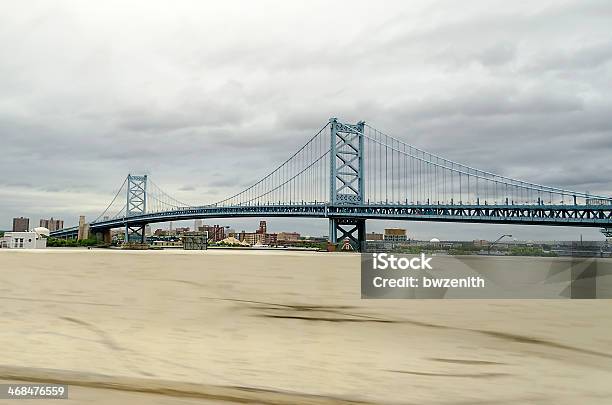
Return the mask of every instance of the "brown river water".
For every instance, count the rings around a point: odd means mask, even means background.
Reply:
[[[612,404],[612,300],[361,300],[360,295],[360,260],[357,254],[261,251],[136,251],[48,249],[39,251],[0,251],[0,382],[69,383],[69,399],[60,403],[135,404],[254,403],[263,404]],[[520,266],[534,266],[552,259],[511,258]],[[20,404],[42,404],[43,400],[20,400]]]

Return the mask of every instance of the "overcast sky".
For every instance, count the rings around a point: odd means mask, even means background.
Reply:
[[[612,194],[612,2],[604,1],[330,1],[146,1],[4,1],[0,8],[0,229],[10,229],[12,216],[47,217],[64,217],[67,225],[76,224],[79,213],[93,219],[103,210],[128,172],[150,174],[156,183],[180,200],[200,204],[216,201],[254,181],[294,152],[333,115],[352,123],[360,120],[416,146],[472,166],[532,182],[607,195]],[[563,239],[580,237],[603,239],[597,229],[396,223],[407,227],[412,237],[491,238],[510,230],[519,238]],[[276,231],[296,229],[308,234],[327,234],[326,221],[272,219],[268,228]],[[255,219],[227,221],[236,228],[255,228]],[[388,223],[369,221],[368,230],[379,230]]]

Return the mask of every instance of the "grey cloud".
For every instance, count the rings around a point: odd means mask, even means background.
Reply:
[[[501,89],[483,88],[481,89],[469,89],[467,93],[459,94],[443,99],[414,102],[407,106],[397,106],[398,110],[406,111],[411,118],[419,120],[443,118],[447,119],[455,115],[469,116],[475,118],[485,116],[508,115],[523,115],[557,113],[567,113],[583,109],[582,101],[574,96],[570,98],[548,94],[542,89],[540,93],[530,92],[519,93],[510,88]]]
[[[448,46],[440,50],[427,60],[428,63],[437,64],[448,65],[449,69],[455,69],[459,67],[464,67],[472,63],[477,63],[483,66],[490,67],[497,67],[505,65],[515,60],[517,53],[516,44],[504,41],[493,44],[487,45],[482,50],[483,44],[475,44],[465,49],[457,49],[452,46]]]
[[[607,41],[595,44],[587,44],[580,47],[574,47],[571,49],[559,49],[552,51],[546,51],[540,55],[535,55],[533,61],[527,63],[525,68],[527,72],[542,71],[571,71],[587,69],[590,70],[596,69],[612,60],[612,35],[610,35]]]
[[[7,228],[13,215],[62,216],[72,224],[79,214],[98,215],[128,173],[149,173],[156,183],[178,199],[195,204],[214,202],[251,184],[288,158],[333,116],[351,122],[361,120],[418,147],[479,168],[560,187],[611,194],[609,161],[612,150],[612,99],[608,90],[612,82],[609,24],[612,8],[609,2],[568,0],[562,3],[522,4],[501,1],[451,2],[387,1],[384,8],[373,8],[371,2],[309,2],[296,13],[294,4],[278,2],[242,2],[239,10],[226,5],[160,1],[83,5],[77,2],[14,4],[0,18],[0,59],[0,174],[0,228]],[[497,232],[497,228],[404,224],[420,236],[462,235],[475,238]],[[303,226],[311,234],[326,234],[325,222],[277,220],[283,231]],[[159,12],[142,14],[141,7],[146,4]],[[540,236],[547,231],[522,230]]]
[[[236,180],[231,178],[219,178],[214,180],[210,180],[207,182],[207,186],[217,188],[231,187],[236,185]],[[248,184],[244,184],[245,186]]]
[[[249,118],[245,97],[242,93],[240,83],[233,82],[226,85],[220,89],[209,94],[204,88],[199,93],[191,89],[180,92],[180,102],[170,107],[163,108],[153,105],[145,105],[129,108],[118,113],[118,126],[136,132],[148,131],[165,132],[181,129],[198,127],[213,128],[241,125]]]
[[[514,44],[502,42],[490,47],[485,49],[477,54],[478,60],[484,65],[492,65],[492,66],[505,64],[511,61],[515,58],[516,52],[516,48]]]

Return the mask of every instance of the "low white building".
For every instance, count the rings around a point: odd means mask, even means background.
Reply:
[[[0,240],[0,248],[19,249],[42,249],[46,248],[47,242],[47,237],[49,236],[49,232],[48,228],[38,227],[33,230],[25,232],[5,232],[4,236]]]

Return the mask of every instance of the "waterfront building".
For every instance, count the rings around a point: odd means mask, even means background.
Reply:
[[[295,232],[278,232],[277,237],[278,241],[288,242],[297,241],[299,240],[301,236],[299,233]]]
[[[49,236],[49,232],[48,228],[38,227],[31,231],[6,232],[2,238],[0,238],[0,248],[19,249],[42,249],[46,248],[47,238]]]
[[[385,228],[383,238],[385,242],[403,242],[407,241],[406,230],[407,229],[399,228]]]
[[[210,241],[214,242],[218,242],[226,238],[225,232],[225,228],[222,226],[216,224],[214,225],[204,225],[197,229],[198,231],[207,232]]]
[[[276,233],[267,233],[269,234],[265,234],[265,244],[270,245],[277,245],[278,241],[278,238]]]
[[[263,235],[256,232],[252,232],[248,233],[243,230],[241,232],[237,234],[236,238],[240,241],[245,243],[249,245],[262,244]]]
[[[278,234],[260,233],[261,228],[256,231],[254,232],[245,232],[244,230],[239,233],[234,234],[230,234],[230,237],[234,237],[241,242],[246,243],[250,245],[276,245],[278,242]]]
[[[371,241],[382,241],[383,239],[383,235],[382,233],[378,233],[372,232],[366,234],[366,240]]]
[[[483,240],[481,239],[479,240],[473,240],[473,245],[476,247],[485,247],[491,244],[491,242],[487,240]]]

